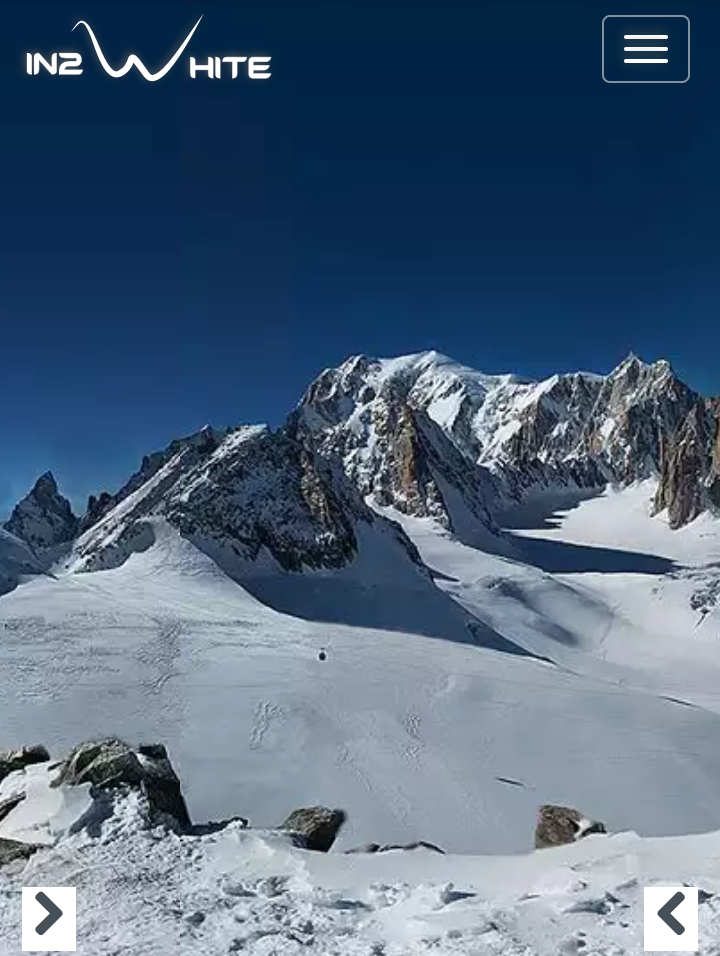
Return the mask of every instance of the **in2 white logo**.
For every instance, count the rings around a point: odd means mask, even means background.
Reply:
[[[198,73],[205,72],[209,78],[222,78],[222,63],[228,63],[231,67],[230,75],[234,80],[238,75],[238,64],[247,62],[247,74],[250,79],[266,79],[270,77],[269,66],[271,57],[257,56],[209,56],[206,65],[198,64],[192,55],[189,59],[189,74],[194,80]],[[155,73],[150,73],[136,54],[130,54],[122,68],[115,70],[109,64],[89,24],[81,19],[73,28],[83,25],[87,30],[96,52],[99,61],[106,73],[116,78],[124,76],[134,65],[145,79],[152,82],[163,78],[175,64],[191,39],[200,22],[202,16],[197,22],[175,54],[162,69]],[[26,53],[27,74],[37,75],[42,65],[51,75],[80,75],[83,71],[81,67],[82,58],[80,53],[53,53],[49,62],[39,53]],[[58,66],[58,59],[65,61]]]

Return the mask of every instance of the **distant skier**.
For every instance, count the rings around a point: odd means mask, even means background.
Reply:
[[[322,662],[326,661],[327,657],[327,654],[325,648],[321,649],[318,656],[320,661]]]

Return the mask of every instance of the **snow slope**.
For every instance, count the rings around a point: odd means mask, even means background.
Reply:
[[[196,820],[243,814],[259,825],[274,825],[295,806],[321,803],[345,807],[352,817],[343,844],[429,840],[455,852],[521,852],[531,846],[535,812],[540,802],[568,802],[617,829],[633,829],[647,836],[720,828],[720,808],[715,797],[720,776],[720,715],[607,679],[606,663],[586,653],[582,671],[551,661],[565,646],[552,636],[523,655],[509,635],[503,650],[407,632],[312,621],[275,611],[225,576],[213,562],[167,526],[159,524],[154,545],[113,570],[33,580],[0,600],[0,642],[3,648],[4,693],[0,699],[0,746],[40,739],[55,752],[91,735],[115,733],[128,739],[167,741]],[[390,584],[383,599],[403,605],[413,600]],[[319,648],[328,648],[328,661],[318,662]]]
[[[716,956],[720,951],[720,833],[669,839],[641,839],[631,833],[608,837],[590,837],[576,845],[514,857],[442,856],[425,851],[362,856],[325,855],[292,849],[281,835],[243,830],[233,826],[213,836],[187,837],[144,828],[136,800],[128,797],[92,838],[84,831],[62,836],[55,847],[40,851],[26,864],[10,864],[0,885],[0,955],[19,952],[21,886],[76,886],[79,951],[98,956],[140,951],[145,956],[206,956],[237,952],[263,956],[538,956],[635,956],[643,952],[642,927],[643,886],[684,883],[700,887],[699,936],[701,956]]]

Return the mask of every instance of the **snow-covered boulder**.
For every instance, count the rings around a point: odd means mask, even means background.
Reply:
[[[95,817],[95,802],[89,792],[89,786],[67,787],[53,787],[56,765],[47,762],[31,764],[8,775],[0,784],[0,806],[4,807],[0,819],[0,839],[35,845],[52,846],[63,836],[83,827],[87,821]]]
[[[556,805],[542,805],[539,810],[535,834],[535,847],[540,849],[563,845],[574,842],[591,834],[608,832],[604,824],[587,818],[575,808]]]
[[[103,740],[84,742],[74,749],[59,766],[59,773],[51,785],[55,787],[91,784],[90,794],[94,795],[101,791],[122,788],[134,788],[140,790],[147,800],[151,817],[158,822],[166,822],[185,830],[190,829],[191,823],[178,778],[168,757],[165,747],[160,744],[141,745],[135,750],[121,740],[111,738]]]
[[[24,768],[33,764],[45,762],[50,760],[50,756],[46,748],[40,744],[25,746],[12,750],[4,752],[0,752],[0,782],[11,773]]]

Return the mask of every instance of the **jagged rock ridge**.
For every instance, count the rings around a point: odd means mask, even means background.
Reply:
[[[12,554],[12,574],[4,558],[5,589],[15,584],[20,573],[38,572],[34,557],[75,540],[72,561],[74,570],[95,570],[114,566],[153,542],[152,517],[162,517],[226,568],[236,560],[255,562],[264,550],[285,570],[341,567],[351,562],[357,550],[357,526],[380,521],[364,503],[434,520],[453,532],[474,528],[476,545],[498,547],[502,539],[496,521],[506,507],[545,489],[599,490],[609,483],[623,485],[649,477],[658,478],[655,511],[666,511],[672,527],[680,527],[709,507],[720,505],[720,403],[703,399],[680,381],[666,361],[645,364],[632,355],[607,376],[578,372],[534,382],[511,375],[485,375],[433,352],[386,360],[357,356],[319,375],[280,431],[248,426],[219,432],[208,427],[144,458],[139,470],[116,493],[104,492],[89,499],[86,514],[78,520],[50,473],[43,475],[5,524],[4,555]],[[400,530],[388,524],[413,561],[420,563],[416,551]]]
[[[718,410],[679,380],[666,360],[647,365],[631,355],[608,376],[580,373],[554,376],[539,383],[508,375],[486,376],[433,352],[390,360],[354,357],[338,368],[324,371],[308,390],[291,419],[291,426],[323,454],[339,456],[347,475],[379,506],[390,504],[402,512],[433,517],[452,528],[457,501],[445,489],[458,490],[462,474],[462,501],[470,511],[492,528],[492,514],[508,501],[518,501],[544,488],[600,489],[609,483],[624,485],[653,476],[660,480],[655,510],[666,510],[674,528],[691,520],[718,498]],[[448,441],[461,458],[447,454]],[[419,440],[431,433],[432,441]]]
[[[140,470],[112,500],[109,508],[75,543],[72,560],[73,570],[90,571],[121,565],[130,553],[147,548],[153,541],[152,518],[162,518],[231,573],[238,562],[254,562],[266,551],[285,571],[300,571],[304,568],[339,568],[351,562],[357,550],[357,524],[381,526],[398,540],[411,558],[420,564],[415,548],[397,527],[374,515],[341,471],[281,431],[275,433],[263,426],[252,426],[217,434],[204,432],[170,445],[165,451],[145,459]]]

